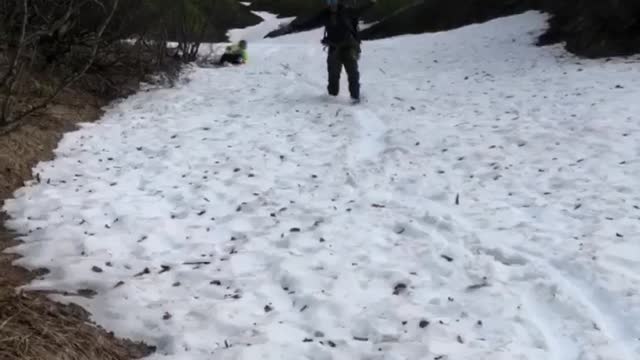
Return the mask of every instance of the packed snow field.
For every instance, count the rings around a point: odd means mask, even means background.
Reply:
[[[449,32],[396,38],[364,44],[362,62],[364,104],[352,107],[345,92],[337,100],[325,97],[325,61],[318,31],[250,44],[251,63],[241,68],[190,69],[176,88],[146,90],[110,107],[102,120],[63,137],[55,160],[37,165],[36,178],[5,204],[10,227],[22,233],[25,243],[12,250],[26,256],[17,263],[33,268],[46,267],[51,271],[28,288],[56,292],[56,300],[77,302],[91,311],[96,322],[119,335],[145,341],[159,349],[152,359],[351,359],[632,360],[640,358],[640,118],[640,66],[634,60],[589,61],[573,58],[558,47],[538,48],[531,44],[546,25],[545,15],[529,13]]]

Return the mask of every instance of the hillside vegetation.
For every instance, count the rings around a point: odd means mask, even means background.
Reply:
[[[413,34],[448,30],[474,23],[484,22],[499,17],[511,15],[531,10],[539,10],[550,14],[549,29],[539,40],[540,45],[559,43],[565,43],[568,50],[580,56],[593,57],[601,57],[632,54],[640,52],[640,1],[634,0],[378,0],[377,6],[365,16],[364,21],[377,23],[363,31],[363,38],[369,40],[407,34]],[[324,2],[320,0],[253,0],[251,9],[269,11],[285,16],[296,16],[305,17],[322,8]]]

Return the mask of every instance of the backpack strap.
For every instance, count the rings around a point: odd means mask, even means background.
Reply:
[[[346,12],[349,11],[345,9],[339,14],[334,14],[330,16],[335,16],[335,21],[338,22],[342,22],[342,23],[352,35],[355,42],[359,45],[360,43],[359,33],[357,29],[357,25],[354,26],[352,21],[354,17],[349,15],[352,15]],[[328,40],[328,31],[326,26],[324,32],[324,36],[322,42],[325,46],[339,46],[339,44],[331,44]]]
[[[356,41],[359,43],[360,41],[359,37],[359,33],[357,29],[357,24],[355,27],[352,21],[353,17],[348,15],[351,15],[349,14],[343,13],[341,17],[344,24],[348,29],[351,33]]]

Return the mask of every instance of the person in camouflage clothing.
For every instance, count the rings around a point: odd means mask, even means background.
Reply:
[[[358,65],[361,50],[359,46],[361,42],[358,27],[360,19],[363,13],[375,4],[376,0],[369,0],[361,6],[351,6],[347,0],[326,0],[327,8],[315,16],[301,21],[295,21],[267,35],[267,37],[274,37],[300,31],[308,30],[323,26],[325,27],[325,35],[322,42],[328,49],[327,65],[328,71],[328,93],[332,96],[337,96],[340,89],[340,78],[343,66],[348,74],[350,96],[356,102],[360,101],[360,77]]]

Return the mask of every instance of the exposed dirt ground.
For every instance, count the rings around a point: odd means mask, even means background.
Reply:
[[[4,214],[0,213],[0,360],[28,359],[87,360],[120,360],[142,358],[155,350],[143,344],[117,338],[89,321],[90,314],[78,306],[55,303],[42,294],[27,293],[16,290],[34,278],[46,274],[46,269],[30,271],[11,265],[17,256],[3,253],[7,249],[18,244],[18,234],[12,234],[2,225],[6,219]],[[53,157],[53,151],[64,133],[75,129],[77,123],[97,120],[102,113],[101,108],[117,95],[101,96],[93,95],[81,87],[64,92],[50,107],[27,124],[8,134],[0,136],[0,204],[27,181],[32,178],[31,169],[40,161],[45,161]],[[120,96],[128,95],[137,85],[137,79],[119,85]]]

